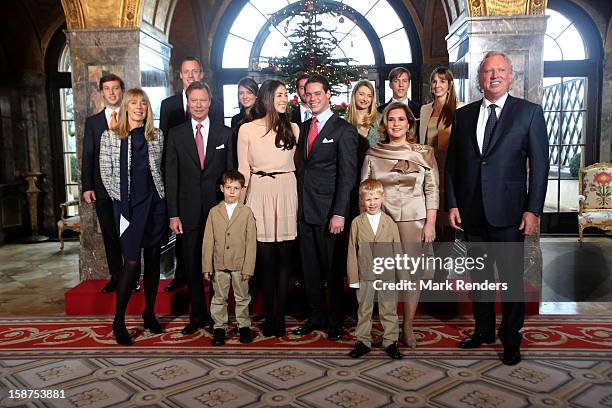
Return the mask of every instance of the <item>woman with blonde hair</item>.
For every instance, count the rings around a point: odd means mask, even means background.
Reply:
[[[440,176],[440,209],[444,208],[444,167],[446,159],[446,152],[448,147],[454,114],[457,108],[464,105],[457,100],[453,75],[449,68],[441,66],[434,69],[430,77],[430,89],[433,102],[422,106],[420,114],[419,143],[432,146],[438,166],[438,172]],[[444,212],[440,212],[437,218],[437,224],[441,231],[441,237],[445,241],[451,241],[455,232],[448,226],[448,215]]]
[[[347,121],[357,128],[360,139],[358,147],[359,165],[363,164],[363,159],[367,150],[378,143],[380,136],[378,130],[378,125],[380,121],[380,115],[377,110],[377,106],[374,88],[372,84],[369,80],[360,80],[353,88],[351,98],[346,117]]]
[[[391,102],[382,113],[382,119],[379,129],[382,141],[368,150],[361,171],[361,180],[372,179],[379,180],[383,185],[385,196],[382,206],[384,211],[397,223],[404,252],[409,256],[420,257],[422,253],[422,243],[432,243],[435,238],[436,213],[439,206],[439,176],[433,148],[415,143],[416,120],[413,114],[405,104],[398,102]],[[413,320],[416,312],[420,292],[416,290],[406,294],[403,307],[403,341],[410,348],[416,348],[416,339],[413,332]],[[417,274],[408,276],[399,276],[399,278],[413,281],[421,275],[421,270]]]
[[[113,201],[116,225],[119,232],[124,263],[123,270],[119,278],[116,294],[116,312],[112,327],[117,344],[132,345],[132,340],[125,326],[125,314],[138,270],[137,266],[141,251],[144,248],[144,279],[145,309],[143,314],[144,328],[156,334],[164,333],[154,314],[154,308],[160,273],[160,249],[166,234],[167,227],[165,195],[161,169],[163,146],[163,136],[162,131],[154,127],[150,100],[142,89],[134,88],[126,92],[120,108],[117,126],[104,132],[101,137],[100,156],[100,170],[103,183]]]

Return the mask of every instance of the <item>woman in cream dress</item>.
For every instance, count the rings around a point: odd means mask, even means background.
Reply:
[[[436,213],[439,206],[439,182],[438,171],[433,148],[417,144],[415,136],[416,120],[411,111],[403,103],[393,102],[384,109],[380,126],[381,142],[368,150],[362,168],[361,179],[375,179],[382,182],[385,193],[383,209],[397,223],[402,244],[408,256],[420,256],[421,243],[432,243],[435,238]],[[403,308],[403,341],[410,348],[416,348],[416,339],[413,332],[413,320],[418,304],[419,290],[409,292]],[[400,276],[401,279],[411,279],[407,276]]]
[[[244,195],[246,204],[253,212],[256,220],[257,234],[257,270],[262,282],[266,320],[262,327],[264,336],[273,336],[282,337],[285,333],[285,308],[288,285],[288,280],[293,258],[293,243],[297,235],[297,187],[295,175],[294,155],[299,135],[298,125],[291,123],[286,111],[288,100],[286,88],[282,82],[275,80],[266,80],[260,88],[255,106],[256,115],[253,121],[243,124],[239,129],[237,150],[239,171],[245,176],[246,181]]]
[[[444,241],[452,241],[454,237],[454,232],[448,225],[448,214],[443,211],[444,205],[444,168],[446,157],[455,110],[461,107],[463,103],[457,101],[452,72],[446,67],[437,67],[430,75],[430,90],[434,102],[422,106],[420,114],[419,143],[433,147],[440,178],[440,210],[437,217],[437,225],[439,229],[439,237]]]

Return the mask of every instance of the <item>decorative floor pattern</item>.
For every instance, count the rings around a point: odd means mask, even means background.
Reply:
[[[405,359],[397,361],[389,360],[379,346],[364,358],[355,360],[347,357],[353,341],[351,331],[343,342],[329,342],[320,331],[301,339],[289,334],[279,340],[257,336],[254,343],[242,346],[233,336],[223,348],[210,346],[210,333],[204,332],[184,337],[177,333],[185,322],[180,320],[165,321],[166,334],[155,336],[139,333],[139,319],[128,320],[128,326],[140,334],[134,347],[123,347],[113,344],[110,334],[110,320],[95,318],[17,318],[0,320],[0,406],[51,407],[274,407],[326,407],[349,408],[398,407],[459,407],[463,408],[576,407],[595,408],[612,406],[612,317],[551,317],[528,318],[524,332],[523,360],[518,366],[504,367],[497,356],[501,349],[499,344],[470,351],[455,349],[456,340],[469,331],[471,319],[455,319],[445,322],[430,318],[419,318],[415,329],[420,346],[412,352],[404,348]],[[10,392],[29,389],[64,391],[64,398],[48,399],[10,398]],[[376,324],[375,337],[379,336],[380,325]]]

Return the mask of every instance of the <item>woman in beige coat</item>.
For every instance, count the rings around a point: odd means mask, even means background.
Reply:
[[[369,178],[381,181],[384,187],[385,197],[382,208],[398,225],[401,241],[405,251],[414,256],[419,256],[415,252],[421,242],[431,243],[435,240],[436,213],[439,206],[439,176],[433,148],[417,144],[415,136],[416,120],[411,111],[403,103],[393,102],[384,109],[380,126],[381,142],[368,150],[363,164],[361,176],[362,181]],[[404,304],[403,338],[406,346],[416,348],[416,340],[412,328],[414,316],[418,305],[419,291],[413,293]]]
[[[455,110],[461,107],[463,103],[459,102],[455,91],[453,75],[449,68],[441,66],[433,70],[430,77],[430,89],[433,102],[422,106],[420,113],[419,144],[432,146],[438,166],[438,171],[440,178],[440,209],[444,209],[444,168],[446,157]],[[448,214],[442,210],[438,213],[437,222],[439,237],[444,241],[452,241],[454,237],[454,231],[448,225]]]

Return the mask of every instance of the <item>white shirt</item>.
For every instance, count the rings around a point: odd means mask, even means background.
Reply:
[[[407,106],[409,106],[408,104],[409,98],[407,97],[402,100],[399,100],[392,98],[392,102],[398,102],[403,104]]]
[[[210,125],[210,121],[209,117],[206,117],[201,123],[203,126],[201,130],[201,131],[203,138],[203,142],[204,152],[206,152],[207,146],[208,136]],[[199,122],[192,118],[191,120],[194,139],[195,140],[196,133],[197,129],[197,125],[201,122]]]
[[[300,111],[301,119],[302,123],[311,118],[312,116],[312,112],[308,108],[301,104],[300,105]],[[308,112],[308,117],[307,115]]]
[[[490,113],[489,105],[493,104],[493,102],[488,101],[486,98],[483,98],[479,113],[476,132],[478,146],[482,154],[482,149],[484,138],[484,134],[487,121],[489,117]],[[499,119],[504,105],[508,97],[508,93],[506,93],[494,103],[498,107],[495,109],[497,118]]]
[[[231,219],[232,216],[234,211],[237,206],[238,203],[228,204],[230,203],[225,202],[225,206],[227,211],[228,219]]]
[[[183,101],[183,110],[186,114],[187,110],[187,99],[186,90],[184,90],[182,91]]]
[[[373,215],[366,213],[369,222],[373,232],[375,236],[380,222],[381,214],[380,210],[379,212]]]
[[[119,119],[119,112],[120,108],[113,109],[107,106],[106,106],[104,111],[107,122],[108,127],[110,128],[112,112],[116,112],[117,114],[117,123]]]

